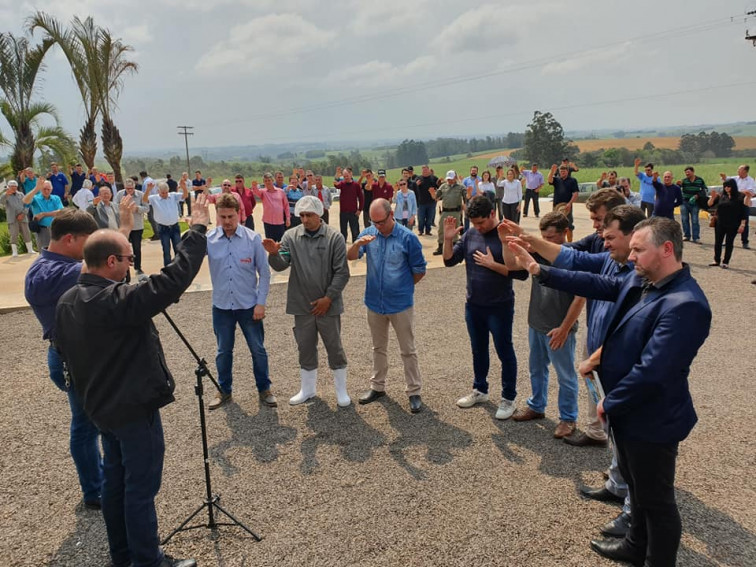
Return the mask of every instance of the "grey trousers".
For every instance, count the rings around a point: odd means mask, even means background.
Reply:
[[[318,334],[322,338],[328,357],[328,366],[334,370],[347,367],[347,361],[341,340],[340,315],[329,316],[295,315],[295,325],[293,329],[299,352],[299,366],[305,370],[316,370],[318,366]]]

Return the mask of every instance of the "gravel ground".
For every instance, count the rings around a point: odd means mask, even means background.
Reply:
[[[291,317],[285,315],[285,285],[274,286],[265,323],[273,384],[281,405],[277,410],[258,406],[248,354],[238,349],[234,403],[208,415],[210,459],[214,491],[222,494],[221,504],[264,538],[258,543],[236,527],[221,527],[216,534],[204,528],[177,535],[165,550],[180,557],[195,556],[202,565],[359,565],[363,566],[608,565],[587,547],[598,527],[619,513],[616,506],[583,500],[576,494],[581,484],[598,485],[611,457],[606,449],[572,448],[551,437],[557,422],[555,383],[545,421],[525,423],[495,421],[496,394],[487,405],[460,411],[453,402],[472,388],[469,343],[463,318],[464,268],[431,270],[416,290],[417,335],[426,407],[417,415],[409,414],[398,349],[392,337],[388,397],[369,406],[336,407],[330,372],[321,370],[318,399],[304,406],[289,407],[286,399],[298,391],[298,369]],[[714,307],[712,333],[692,367],[691,385],[700,421],[688,440],[680,446],[677,486],[684,531],[679,565],[756,565],[756,485],[750,472],[756,465],[756,452],[749,433],[756,429],[752,356],[756,289],[750,282],[756,275],[756,253],[736,248],[730,272],[705,266],[712,259],[711,229],[704,230],[704,246],[686,246],[686,258]],[[107,566],[107,543],[101,514],[82,509],[75,471],[68,452],[69,413],[66,400],[50,383],[39,328],[30,311],[0,315],[2,361],[8,404],[2,412],[0,471],[0,565]],[[201,503],[204,494],[203,469],[192,358],[160,315],[156,320],[177,385],[177,401],[163,410],[166,445],[163,487],[156,501],[163,536]],[[355,277],[346,288],[343,333],[349,364],[348,388],[353,398],[367,387],[372,360],[363,302],[364,277]],[[189,294],[169,311],[198,352],[212,362],[215,345],[212,329],[210,293]],[[514,335],[520,361],[518,379],[520,406],[529,394],[526,304],[530,283],[516,282],[517,304]],[[581,386],[581,414],[586,393]],[[491,374],[500,372],[497,360]]]

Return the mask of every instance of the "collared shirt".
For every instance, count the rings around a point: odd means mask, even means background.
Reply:
[[[573,177],[569,176],[563,180],[558,174],[555,174],[551,183],[554,187],[553,198],[553,205],[555,206],[562,203],[568,203],[572,198],[573,194],[578,193],[579,189],[577,182]]]
[[[74,195],[82,188],[84,180],[86,180],[86,175],[85,171],[80,174],[75,171],[71,173],[71,181],[72,179],[70,194]]]
[[[342,181],[334,184],[336,188],[340,189],[340,211],[346,213],[355,213],[362,210],[364,205],[364,195],[362,190],[360,184],[354,181],[350,182]]]
[[[493,306],[514,302],[514,293],[512,285],[512,279],[527,280],[528,272],[524,270],[517,270],[505,275],[475,263],[474,252],[479,251],[484,254],[489,250],[496,262],[503,264],[502,244],[495,227],[487,233],[482,233],[472,226],[457,242],[454,246],[452,256],[449,260],[444,260],[444,264],[449,267],[465,261],[467,284],[466,288],[467,292],[466,298],[468,303],[480,306]]]
[[[503,189],[502,198],[502,202],[506,204],[518,204],[522,199],[522,187],[521,182],[516,180],[510,181],[506,179],[497,181],[497,185]]]
[[[589,272],[611,277],[624,278],[633,274],[633,263],[621,264],[612,259],[609,252],[593,253],[578,250],[573,247],[563,245],[553,264],[554,267],[575,271]],[[586,303],[586,313],[587,331],[586,344],[590,355],[599,348],[603,343],[609,323],[609,316],[614,306],[614,301],[608,301],[588,299]]]
[[[22,183],[23,190],[24,194],[30,193],[36,186],[37,180],[36,176],[32,178],[26,177]]]
[[[253,214],[253,211],[256,204],[256,201],[253,193],[250,189],[243,187],[241,189],[237,189],[237,187],[233,187],[231,192],[239,195],[244,209],[244,218],[245,218]]]
[[[299,187],[295,186],[289,185],[286,191],[286,195],[289,207],[290,216],[295,216],[295,212],[296,202],[304,196],[302,191]]]
[[[281,189],[275,187],[272,191],[262,188],[252,189],[253,193],[261,199],[263,207],[263,222],[272,225],[284,225],[285,221],[290,219],[290,212],[285,192]]]
[[[343,311],[343,301],[342,294],[350,276],[347,260],[346,243],[340,232],[329,226],[323,221],[315,233],[307,232],[303,224],[285,232],[281,242],[279,254],[268,256],[268,262],[275,271],[282,271],[291,266],[291,273],[287,288],[287,296],[286,313],[293,315],[312,315],[312,302],[323,297],[329,297],[332,303],[325,316],[339,316]]]
[[[239,208],[238,215],[240,223],[244,223],[246,219],[247,215],[246,214],[242,196],[234,191],[228,192],[234,197],[238,204]],[[211,194],[207,195],[207,202],[211,203],[216,205],[216,224],[221,225],[220,220],[217,216],[217,199],[224,193],[219,193],[215,194]]]
[[[372,184],[372,189],[373,199],[383,198],[391,202],[394,194],[394,190],[392,185],[388,182],[384,183],[382,187],[378,182]]]
[[[431,189],[437,189],[438,185],[438,178],[432,174],[426,177],[422,175],[418,177],[415,185],[416,189],[415,189],[418,205],[434,204],[435,200],[430,193]],[[407,187],[411,190],[413,188]]]
[[[388,237],[383,236],[374,225],[365,229],[358,236],[372,235],[376,236],[375,240],[359,248],[359,258],[367,252],[367,265],[366,288],[364,302],[369,309],[379,314],[392,314],[402,312],[414,305],[414,275],[426,273],[426,262],[422,252],[422,246],[417,236],[411,231],[397,222]]]
[[[65,189],[68,184],[68,180],[65,174],[59,171],[57,174],[52,174],[49,179],[52,185],[52,192],[60,198],[63,199],[65,195]]]
[[[314,185],[310,188],[303,189],[303,196],[313,196],[318,198],[322,203],[325,210],[329,210],[331,206],[332,202],[332,198],[330,190],[327,186],[323,185],[320,190]]]
[[[442,208],[451,209],[460,209],[466,198],[466,191],[463,185],[453,182],[451,184],[447,181],[437,190],[436,195],[437,200],[441,201]]]
[[[38,257],[28,270],[25,280],[25,298],[32,308],[43,329],[43,339],[48,340],[55,339],[55,311],[59,298],[69,289],[75,286],[81,273],[81,262],[72,258],[43,249]]]
[[[742,178],[738,176],[733,176],[728,179],[735,179],[739,192],[744,193],[749,193],[751,197],[756,196],[756,181],[753,177],[749,176]]]
[[[702,190],[706,193],[707,189],[706,183],[701,177],[695,176],[692,181],[686,177],[681,180],[681,189],[684,199],[687,200],[693,199],[695,205],[695,199]]]
[[[149,210],[149,206],[143,203],[143,192],[135,189],[132,199],[137,208],[133,215],[133,231],[142,230],[144,229],[144,216]],[[125,189],[121,189],[116,193],[115,200],[116,205],[120,206],[122,200],[127,194]],[[76,203],[76,198],[74,198],[74,202]]]
[[[201,192],[205,190],[200,188],[206,184],[206,180],[203,178],[198,179],[194,178],[196,179],[192,179],[191,184],[194,191],[199,191]]]
[[[16,222],[28,222],[28,216],[26,213],[28,206],[23,203],[24,194],[18,189],[15,193],[11,194],[4,192],[0,197],[0,206],[6,210],[6,217],[9,223]],[[16,217],[23,212],[22,220],[17,220]]]
[[[232,310],[243,310],[266,304],[270,285],[270,270],[267,259],[267,255],[262,245],[262,240],[259,234],[239,224],[235,232],[228,238],[222,227],[218,227],[207,233],[207,250],[211,279],[213,288],[212,297],[213,305],[219,309]]]
[[[166,198],[163,198],[159,195],[149,195],[149,203],[153,208],[153,215],[156,223],[166,226],[171,226],[179,222],[179,216],[178,203],[184,201],[183,193],[168,193]]]
[[[540,171],[533,172],[530,170],[523,170],[521,174],[525,177],[526,183],[526,189],[534,190],[544,185],[545,181],[543,176]]]
[[[94,195],[92,191],[88,189],[81,188],[81,189],[77,191],[72,200],[74,204],[80,209],[86,211],[88,207],[93,205]]]
[[[36,215],[43,212],[53,212],[64,208],[61,199],[56,195],[51,194],[49,198],[45,199],[41,193],[37,193],[33,198],[31,202],[31,207],[33,215]],[[43,227],[48,227],[51,225],[54,218],[53,216],[47,216],[39,219],[39,225]]]
[[[148,192],[152,195],[157,195],[159,191],[157,184],[151,177],[147,176],[142,181],[142,188],[143,192]]]
[[[640,197],[642,202],[649,203],[654,203],[656,196],[655,190],[653,184],[653,178],[644,172],[639,172],[636,177],[640,180]]]

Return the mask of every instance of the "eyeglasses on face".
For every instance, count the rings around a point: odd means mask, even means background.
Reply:
[[[131,264],[134,263],[135,257],[134,255],[116,255],[118,254],[114,255],[119,261],[127,261]]]
[[[375,226],[379,226],[385,224],[390,218],[392,213],[389,213],[384,219],[380,220],[372,220],[371,218],[371,224]]]

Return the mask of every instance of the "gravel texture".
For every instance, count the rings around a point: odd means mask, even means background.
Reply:
[[[388,396],[370,406],[337,407],[330,374],[322,351],[319,397],[305,406],[290,407],[286,400],[298,391],[298,365],[291,318],[285,314],[285,285],[273,286],[265,323],[273,387],[280,405],[275,409],[258,406],[248,351],[237,333],[234,404],[207,414],[213,489],[222,495],[222,505],[264,538],[258,543],[238,528],[199,529],[177,535],[165,549],[177,557],[195,556],[201,565],[240,566],[342,566],[610,565],[588,549],[598,527],[618,514],[618,507],[579,498],[580,485],[598,486],[611,454],[603,448],[573,448],[551,437],[557,422],[555,376],[545,421],[522,423],[494,420],[499,388],[494,377],[490,403],[467,410],[458,409],[453,402],[472,388],[470,348],[463,318],[465,267],[431,270],[416,290],[416,329],[426,408],[418,415],[409,414],[398,348],[392,336]],[[730,271],[710,267],[712,230],[704,229],[704,246],[687,245],[684,252],[715,311],[711,334],[692,367],[691,386],[700,422],[679,450],[677,487],[684,532],[678,564],[686,566],[756,566],[756,483],[753,476],[756,454],[750,435],[756,429],[753,343],[756,306],[756,253],[736,248]],[[65,398],[49,381],[39,327],[30,311],[0,315],[2,364],[8,402],[2,413],[0,472],[0,565],[103,566],[110,562],[101,514],[83,509],[75,472],[68,450],[69,409]],[[162,411],[167,446],[162,488],[157,500],[161,535],[166,535],[203,501],[204,488],[197,400],[193,393],[195,363],[161,315],[156,320],[177,385],[177,401]],[[348,389],[354,400],[367,387],[371,368],[370,339],[363,302],[364,277],[354,277],[346,289],[343,335],[349,363]],[[196,350],[212,363],[215,349],[209,292],[188,294],[169,311]],[[529,393],[526,306],[530,282],[516,282],[517,301],[514,338],[519,360],[517,404],[522,405]],[[580,386],[581,421],[587,394]],[[500,367],[494,356],[491,375],[497,377]]]

